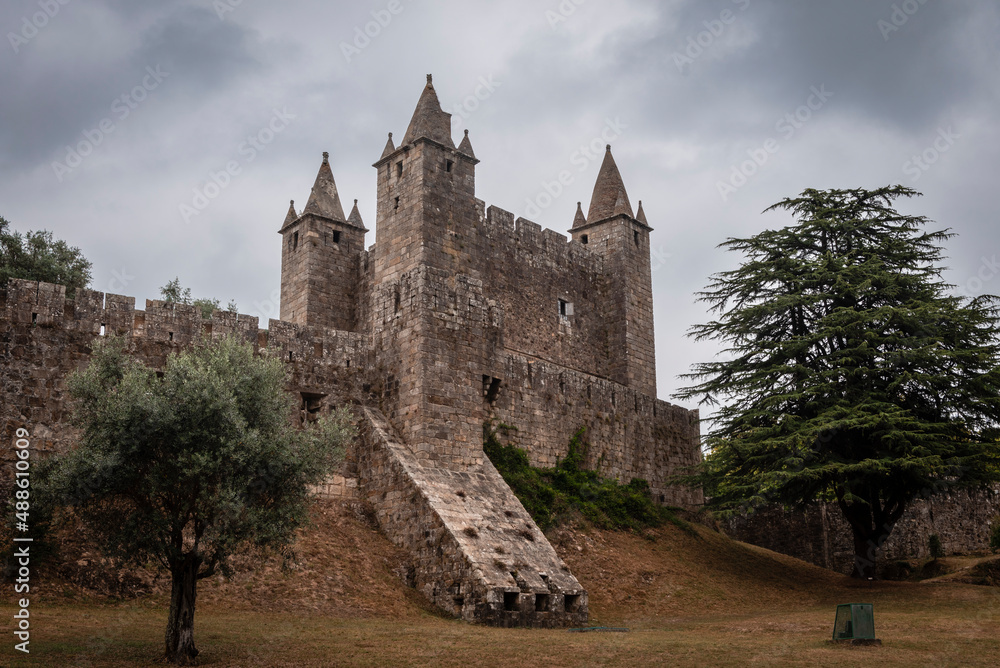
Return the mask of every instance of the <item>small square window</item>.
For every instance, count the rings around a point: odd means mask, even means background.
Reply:
[[[588,244],[588,235],[584,234],[585,235],[581,235],[581,241],[584,245]]]
[[[399,202],[400,198],[399,197],[395,197],[394,200],[394,210],[398,210],[399,206]]]
[[[340,242],[341,231],[333,231],[333,243],[335,244],[339,244]]]
[[[446,172],[450,173],[452,172],[453,164],[454,164],[452,160],[447,160],[446,163]]]
[[[568,317],[573,315],[573,304],[563,299],[559,299],[558,302],[559,311],[559,315],[563,317]]]
[[[403,173],[403,165],[402,161],[401,161],[396,164],[396,171],[397,177],[401,177]]]
[[[639,247],[640,243],[639,232],[637,231],[633,231],[634,244]]]

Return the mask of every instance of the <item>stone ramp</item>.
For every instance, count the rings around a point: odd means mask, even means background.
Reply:
[[[377,409],[363,408],[362,437],[358,452],[361,496],[373,505],[381,528],[394,543],[408,550],[413,558],[412,583],[440,608],[463,619],[499,626],[559,627],[586,624],[588,620],[587,594],[491,463],[486,459],[481,467],[465,471],[451,470],[418,460]]]

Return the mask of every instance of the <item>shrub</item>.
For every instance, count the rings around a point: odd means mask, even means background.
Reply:
[[[998,516],[993,519],[990,540],[990,549],[994,552],[1000,552],[1000,516]]]
[[[654,527],[669,521],[688,531],[693,532],[690,526],[678,518],[671,512],[653,502],[648,484],[645,480],[634,478],[626,485],[602,476],[597,472],[583,467],[586,451],[584,440],[585,428],[580,428],[570,440],[567,455],[552,468],[537,468],[531,466],[525,451],[511,444],[502,443],[498,432],[510,433],[517,430],[509,425],[486,423],[484,427],[484,451],[539,527],[544,530],[561,522],[576,511],[600,528],[621,530]]]

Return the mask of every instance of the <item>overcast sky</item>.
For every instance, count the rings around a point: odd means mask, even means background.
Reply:
[[[467,127],[477,155],[477,197],[563,233],[571,226],[578,200],[587,206],[608,137],[633,204],[641,199],[651,227],[659,397],[669,400],[692,362],[711,358],[715,348],[686,339],[687,328],[709,317],[694,297],[713,272],[734,267],[740,258],[715,248],[724,239],[790,223],[784,213],[760,214],[768,205],[808,188],[912,186],[926,195],[903,206],[960,235],[948,244],[948,278],[968,293],[1000,292],[996,191],[1000,150],[1000,5],[994,0],[756,0],[423,2],[411,0],[340,2],[313,0],[5,0],[0,7],[0,82],[0,213],[21,230],[46,228],[80,248],[93,263],[93,289],[136,296],[139,308],[175,275],[198,296],[236,299],[243,313],[276,318],[280,265],[279,228],[292,198],[303,208],[324,151],[328,151],[344,205],[357,198],[366,226],[375,230],[375,163],[391,130],[401,138],[429,72],[445,109],[455,114],[455,143]],[[561,171],[572,182],[550,198]]]

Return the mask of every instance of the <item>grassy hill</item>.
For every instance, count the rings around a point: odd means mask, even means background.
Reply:
[[[694,535],[670,524],[641,534],[562,528],[549,532],[550,540],[589,592],[593,624],[630,627],[630,633],[569,633],[565,631],[507,630],[474,626],[441,617],[401,580],[408,560],[362,516],[335,503],[319,502],[314,509],[314,526],[302,534],[291,559],[270,558],[257,571],[200,583],[195,631],[203,665],[224,666],[442,665],[447,666],[644,666],[649,665],[716,666],[777,665],[1000,666],[1000,588],[945,581],[860,583],[788,557],[734,541],[698,525]],[[91,576],[101,569],[88,559],[85,546],[66,546],[78,550],[71,567],[37,574],[41,593],[33,598],[31,656],[13,658],[12,643],[0,649],[0,663],[15,665],[153,665],[160,651],[166,615],[165,582],[140,578],[143,596],[116,600],[94,594],[94,587],[108,589],[108,580]],[[886,644],[881,648],[828,647],[836,602],[874,602],[877,632]],[[1,613],[10,620],[13,608],[5,604]]]

